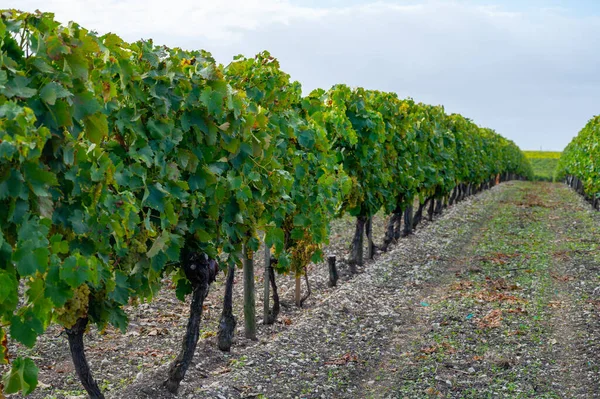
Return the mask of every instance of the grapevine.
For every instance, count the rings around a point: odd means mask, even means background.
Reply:
[[[60,25],[51,14],[2,10],[0,22],[0,287],[0,336],[31,347],[53,321],[64,327],[79,378],[91,397],[103,398],[84,355],[83,335],[89,324],[126,330],[129,322],[124,305],[152,300],[168,276],[175,284],[177,298],[192,297],[186,335],[164,383],[169,391],[176,393],[195,352],[204,299],[220,268],[228,270],[219,347],[229,351],[236,321],[230,309],[234,269],[243,263],[246,286],[246,335],[255,338],[253,261],[262,235],[278,273],[295,273],[298,283],[308,264],[322,259],[322,246],[328,242],[330,220],[347,213],[357,218],[351,266],[362,265],[362,241],[365,229],[370,232],[370,218],[381,210],[393,215],[384,247],[399,237],[399,221],[404,216],[410,230],[429,203],[430,215],[444,205],[504,180],[531,177],[531,168],[516,145],[490,129],[482,128],[460,115],[447,115],[443,108],[398,98],[396,94],[339,85],[314,91],[303,98],[301,84],[293,81],[267,51],[252,58],[238,57],[226,67],[217,64],[210,53],[155,45],[151,40],[128,43],[114,34],[99,36],[74,23]],[[592,123],[561,160],[567,175],[579,177],[588,193],[598,193],[595,166],[589,162],[596,154],[585,141],[598,124]],[[12,366],[4,378],[4,393],[31,392],[37,385],[37,368],[30,358],[9,359],[5,343],[0,354]],[[417,198],[421,205],[413,216],[412,205]],[[269,280],[275,288],[274,270],[269,269]]]

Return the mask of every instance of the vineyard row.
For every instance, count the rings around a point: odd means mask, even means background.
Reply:
[[[37,385],[37,368],[30,358],[8,356],[7,337],[31,348],[52,322],[64,326],[78,376],[91,398],[103,398],[84,355],[83,335],[89,324],[127,329],[125,306],[132,301],[152,301],[167,275],[175,285],[177,298],[192,297],[188,325],[180,353],[171,366],[164,386],[176,393],[195,352],[204,299],[220,268],[226,271],[227,281],[218,341],[220,349],[230,349],[236,320],[231,307],[234,268],[243,264],[245,296],[245,336],[255,338],[253,257],[259,246],[260,233],[273,256],[267,268],[274,289],[275,273],[293,273],[300,279],[307,264],[321,260],[331,220],[345,213],[356,217],[356,229],[349,264],[353,270],[363,262],[362,241],[372,216],[380,210],[391,216],[382,250],[418,223],[426,206],[433,212],[503,180],[532,177],[531,167],[518,147],[492,130],[480,127],[462,115],[447,115],[443,108],[398,98],[397,94],[338,85],[302,96],[300,83],[292,81],[267,51],[252,58],[237,57],[227,66],[218,65],[209,53],[156,46],[151,40],[127,43],[114,34],[98,35],[74,23],[60,25],[51,14],[2,10],[0,24],[0,321],[0,358],[7,370],[3,379],[3,393],[30,393]],[[277,318],[276,305],[265,320]],[[412,207],[417,198],[420,205],[414,213]]]

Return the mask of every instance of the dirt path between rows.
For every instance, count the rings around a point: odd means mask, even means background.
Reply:
[[[443,289],[455,275],[469,266],[460,261],[469,250],[472,241],[493,213],[496,203],[511,192],[505,187],[492,190],[449,210],[439,220],[399,243],[388,253],[382,255],[361,274],[326,297],[312,309],[299,317],[289,329],[244,350],[237,350],[228,365],[211,370],[202,362],[202,348],[195,367],[187,377],[179,395],[184,397],[231,398],[358,398],[379,395],[384,376],[410,378],[395,371],[401,370],[394,366],[398,358],[406,356],[413,342],[418,341],[431,327],[425,316],[429,309],[429,303],[444,294]],[[146,386],[144,381],[113,397],[159,397],[158,391]]]
[[[560,245],[560,249],[554,253],[551,265],[552,289],[554,293],[551,304],[552,314],[550,325],[553,337],[546,351],[555,385],[565,398],[596,398],[600,397],[600,270],[597,247],[599,242],[598,219],[587,203],[578,201],[563,210],[573,217],[568,217],[562,213],[553,216],[549,222],[556,235],[556,242]],[[569,199],[571,193],[562,192],[563,198]]]
[[[599,218],[584,202],[561,185],[518,183],[503,187],[492,216],[483,221],[468,247],[463,247],[464,261],[453,264],[458,270],[454,277],[442,283],[429,298],[421,299],[429,305],[419,320],[419,326],[430,326],[408,347],[399,347],[381,361],[388,369],[376,377],[371,387],[364,388],[356,397],[369,398],[600,398],[600,321],[598,305],[600,280],[597,246],[600,241],[598,230]]]

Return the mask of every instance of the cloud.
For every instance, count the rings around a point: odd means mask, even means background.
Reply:
[[[157,43],[211,51],[220,62],[227,63],[236,54],[252,55],[266,49],[280,60],[283,68],[303,84],[305,91],[338,83],[397,92],[400,96],[434,104],[444,104],[448,112],[458,112],[485,126],[491,127],[526,149],[562,149],[596,111],[600,100],[600,55],[595,51],[600,43],[600,18],[573,16],[559,9],[528,9],[508,11],[500,6],[481,6],[471,2],[446,1],[345,3],[315,7],[281,0],[162,1],[112,0],[103,2],[58,0],[18,0],[11,5],[28,10],[54,11],[60,21],[74,20],[86,27],[102,32],[113,31],[128,40],[153,37]]]
[[[232,41],[240,38],[242,31],[255,29],[275,23],[288,24],[291,18],[310,18],[324,13],[324,11],[312,8],[295,6],[288,2],[276,0],[233,0],[219,1],[173,0],[169,1],[159,0],[109,0],[105,1],[87,0],[8,0],[8,6],[30,11],[38,9],[55,13],[58,20],[65,22],[73,20],[89,28],[104,32],[111,31],[131,40],[150,35],[165,37],[171,36],[193,38],[204,38],[217,41]]]

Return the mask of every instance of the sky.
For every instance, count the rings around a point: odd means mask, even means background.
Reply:
[[[318,87],[328,88],[337,83],[399,93],[399,97],[411,97],[420,102],[443,105],[448,113],[458,113],[513,140],[524,150],[562,150],[600,108],[600,0],[423,0],[155,0],[2,0],[2,7],[31,11],[53,12],[60,22],[74,21],[87,28],[102,33],[112,32],[129,41],[152,38],[155,43],[190,49],[206,49],[220,62],[227,65],[237,53],[249,57],[265,49],[280,60],[282,68],[302,84],[305,94]]]

